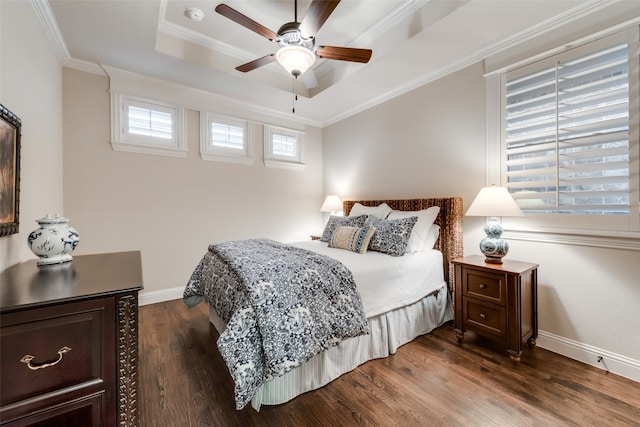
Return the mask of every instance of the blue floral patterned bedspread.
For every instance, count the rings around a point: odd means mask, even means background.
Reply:
[[[220,335],[217,344],[235,382],[236,409],[242,409],[252,399],[260,385],[295,368],[316,354],[335,345],[345,338],[368,334],[368,326],[361,299],[350,271],[339,261],[314,252],[266,239],[253,239],[210,245],[209,249],[194,271],[185,289],[183,298],[187,305],[194,306],[204,299],[217,313],[228,326]]]

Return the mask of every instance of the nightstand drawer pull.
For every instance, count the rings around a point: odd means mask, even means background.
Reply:
[[[28,354],[24,356],[20,359],[21,362],[26,364],[32,370],[36,370],[54,366],[59,363],[62,359],[64,354],[72,350],[70,347],[64,346],[57,352],[59,356],[57,360],[53,362],[49,363],[45,363],[38,365],[32,365],[31,362],[36,357]]]
[[[486,317],[486,314],[482,313],[481,312],[479,316],[483,319],[486,319],[487,315]]]
[[[480,289],[484,289],[487,288],[487,285],[483,283],[484,284],[480,284]]]

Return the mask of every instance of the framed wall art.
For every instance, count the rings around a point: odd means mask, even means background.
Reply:
[[[19,195],[20,173],[20,151],[21,129],[21,120],[5,107],[4,105],[0,104],[0,237],[6,236],[17,233],[19,229]]]

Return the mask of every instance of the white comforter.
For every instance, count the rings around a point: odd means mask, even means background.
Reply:
[[[414,303],[429,294],[439,289],[445,284],[443,272],[443,263],[441,251],[433,250],[415,253],[408,253],[400,257],[396,257],[373,251],[369,251],[365,254],[360,254],[346,250],[334,248],[329,248],[327,243],[317,240],[292,243],[292,245],[327,255],[342,262],[352,273],[361,296],[366,317],[370,318],[394,309]]]

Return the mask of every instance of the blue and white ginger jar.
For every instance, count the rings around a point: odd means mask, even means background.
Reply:
[[[65,263],[72,260],[71,252],[75,249],[79,242],[79,234],[75,229],[68,225],[68,219],[57,214],[53,216],[47,215],[37,221],[40,227],[29,234],[28,239],[28,244],[32,252],[38,257],[37,266]]]

